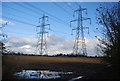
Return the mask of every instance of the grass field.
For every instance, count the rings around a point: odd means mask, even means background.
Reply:
[[[103,63],[101,63],[101,59],[97,58],[91,58],[75,57],[53,57],[37,56],[26,56],[10,55],[5,55],[3,56],[2,77],[4,79],[14,79],[13,73],[18,72],[22,70],[47,70],[58,71],[62,71],[66,72],[69,71],[74,73],[69,77],[67,77],[63,78],[67,80],[73,77],[83,76],[83,79],[91,79],[98,78],[96,79],[103,78],[108,78],[109,76],[107,77],[102,77],[96,76],[96,74],[101,73],[105,74],[104,73],[106,67],[107,69],[107,65]],[[111,76],[113,75],[109,75]],[[94,77],[95,76],[97,77]]]

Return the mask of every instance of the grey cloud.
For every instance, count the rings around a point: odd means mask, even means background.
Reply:
[[[29,44],[34,47],[35,45],[36,40],[34,38],[28,37],[20,37],[22,38],[16,37],[11,37],[13,38],[9,38],[8,41],[8,43],[9,41],[11,45],[17,47],[24,46],[25,45],[29,45]]]

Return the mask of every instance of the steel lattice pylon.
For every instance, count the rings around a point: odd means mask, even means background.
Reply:
[[[37,25],[37,29],[38,33],[37,32],[38,36],[38,40],[36,49],[36,53],[40,54],[41,55],[47,55],[47,46],[46,42],[47,34],[48,32],[44,29],[46,29],[46,25],[47,27],[48,25],[50,30],[50,24],[46,24],[45,21],[47,20],[48,22],[48,16],[43,15],[43,17],[39,18],[39,23],[40,23],[42,24],[38,26]],[[41,22],[40,21],[41,19]],[[39,29],[38,30],[38,28],[39,28]]]
[[[81,8],[81,6],[79,6],[79,9],[74,11],[74,13],[77,13],[78,14],[78,18],[74,20],[70,21],[70,25],[71,27],[71,22],[76,22],[77,20],[77,27],[73,28],[72,31],[75,30],[76,30],[76,35],[74,44],[73,49],[73,53],[71,54],[75,54],[80,55],[80,54],[86,56],[87,56],[87,52],[86,47],[84,33],[84,29],[89,29],[89,27],[84,27],[83,25],[83,21],[86,20],[90,20],[90,25],[91,23],[91,18],[86,18],[82,17],[82,11],[84,11],[85,9],[87,15],[87,9],[85,8]],[[81,51],[79,50],[80,46],[81,46]],[[81,43],[81,45],[79,44]],[[81,42],[80,42],[80,41],[81,41]]]

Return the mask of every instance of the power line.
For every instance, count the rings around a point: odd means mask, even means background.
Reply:
[[[30,17],[25,18],[23,17],[25,16],[21,16],[14,14],[10,14],[12,13],[5,12],[5,14],[11,15],[11,16],[20,18],[24,18],[24,21],[26,18],[28,22],[29,19],[30,21]]]
[[[7,20],[8,19],[21,23],[29,25],[31,25],[29,22],[29,24],[25,22],[18,20],[8,17],[4,16]],[[69,34],[64,32],[56,31],[52,29],[50,29],[50,31],[63,34],[67,35],[71,35]],[[22,28],[18,28],[21,29],[29,30],[31,29]],[[31,24],[33,25],[31,26],[37,26],[35,25]]]
[[[43,10],[32,5],[33,4],[25,3],[26,4],[31,7],[37,10],[47,14],[51,16],[52,17],[54,18],[50,18],[54,20],[55,19],[60,21],[62,22],[61,23],[62,23],[68,26],[69,24],[66,22],[52,15],[47,12],[46,12]],[[36,14],[42,14],[30,8],[25,6],[22,4],[14,3],[19,6],[27,9],[32,11]],[[57,21],[56,22],[60,23],[60,22]]]
[[[28,7],[24,5],[19,3],[14,3],[19,6],[27,9],[34,12],[36,14],[41,14],[42,16],[42,13],[40,13],[37,11]],[[27,4],[27,3],[26,2],[26,4]]]
[[[6,31],[3,31],[9,33],[7,32],[11,33],[20,34],[28,35],[32,35],[33,34],[23,33],[24,32],[20,33],[20,32],[8,31],[4,30]],[[56,31],[52,29],[48,29],[53,32],[62,34],[66,35],[70,35],[71,36],[70,34],[64,32]],[[24,30],[28,30],[30,29],[26,29]],[[21,29],[23,29],[22,27]],[[18,29],[18,28],[17,27],[17,29]],[[32,31],[32,30],[31,29],[31,31]]]
[[[68,7],[74,11],[74,7],[73,9],[67,2],[64,2]]]
[[[26,15],[30,15],[32,17],[34,16],[32,15],[31,14],[18,9],[16,9],[12,7],[5,5],[1,5],[3,6],[14,10]],[[36,16],[37,17],[35,14],[34,17]]]
[[[46,27],[46,29],[56,33],[58,33],[66,35],[70,35],[71,37],[71,34],[59,31],[56,31],[52,29],[47,29]],[[32,31],[32,29],[24,28],[16,28],[19,29]],[[5,32],[16,33],[17,34],[19,32],[7,31],[3,31]],[[24,33],[20,33],[18,34],[24,34],[31,35],[33,34]]]
[[[4,6],[7,7],[20,12],[22,13],[26,13],[20,10],[18,10],[14,8],[8,6]],[[15,4],[20,6],[20,4],[15,3]],[[27,7],[23,6],[21,6],[25,8]],[[12,13],[11,15],[13,15]],[[60,23],[59,21],[58,23]],[[27,8],[28,10],[28,7]],[[19,16],[18,15],[18,17],[19,17]],[[58,32],[58,31],[57,30],[57,32]]]
[[[64,8],[57,4],[58,3],[53,2],[53,4],[57,5],[56,6],[60,8],[69,15],[71,16],[69,12],[68,14],[68,11],[64,9]]]
[[[56,17],[53,15],[41,9],[34,6],[29,3],[24,3],[34,8],[39,11],[41,11],[50,16],[60,21],[66,25],[68,26],[70,24],[68,23],[57,17]]]
[[[20,22],[21,23],[28,24],[29,23],[26,23],[22,21],[22,22],[19,20],[19,21],[15,19],[14,20],[15,21]],[[69,34],[62,32],[57,31],[57,34],[58,33],[69,35]],[[30,10],[31,10],[31,9],[22,5],[22,7],[26,8]],[[21,6],[21,4],[15,3],[17,5]],[[6,18],[9,19],[13,20],[13,19],[14,18]],[[56,31],[52,30],[50,31],[56,32]],[[30,25],[30,22],[29,24]],[[34,24],[34,26],[35,26],[35,25]]]
[[[33,31],[33,29],[23,28],[18,27],[17,29],[19,29],[22,30],[20,29],[24,30]],[[8,30],[8,32],[9,32],[9,31]],[[11,31],[10,30],[10,32],[11,32]]]
[[[2,17],[8,19],[21,23],[33,26],[37,26],[36,25],[26,22],[20,20],[14,19],[10,17],[2,16],[0,15]]]

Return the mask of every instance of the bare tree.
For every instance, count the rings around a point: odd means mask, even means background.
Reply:
[[[103,33],[102,31],[104,38],[98,40],[102,43],[103,46],[101,46],[102,50],[104,53],[107,61],[113,64],[119,64],[120,60],[120,2],[117,3],[114,4],[116,5],[111,6],[108,8],[107,8],[102,5],[100,5],[100,7],[96,9],[96,10],[98,14],[97,20],[98,24],[99,24],[103,25],[104,31]]]

